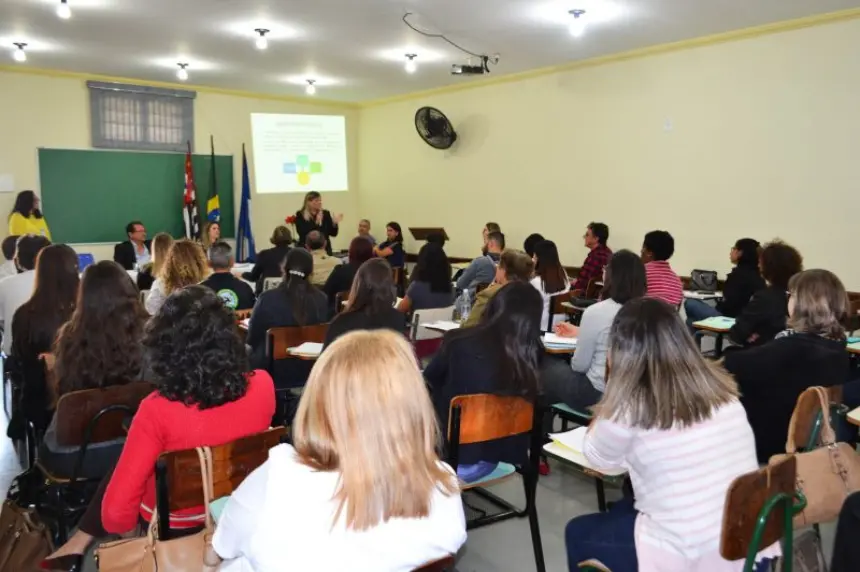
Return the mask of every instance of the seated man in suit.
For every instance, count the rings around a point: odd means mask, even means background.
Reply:
[[[147,235],[144,225],[139,221],[131,221],[126,227],[126,232],[129,239],[115,246],[113,260],[127,270],[133,270],[141,267],[151,261],[151,241],[146,239]]]
[[[307,250],[310,251],[313,257],[313,270],[311,276],[311,283],[315,286],[322,288],[325,284],[329,276],[332,272],[341,262],[339,259],[327,253],[326,247],[327,243],[325,235],[318,231],[310,231],[307,236],[305,245]]]

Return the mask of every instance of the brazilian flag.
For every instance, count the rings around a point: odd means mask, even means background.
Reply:
[[[206,215],[208,221],[216,222],[220,222],[220,203],[217,190],[214,147],[214,137],[210,136],[210,146],[211,152],[209,186],[209,193],[206,205]]]

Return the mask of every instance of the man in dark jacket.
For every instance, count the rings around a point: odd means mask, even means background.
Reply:
[[[126,232],[129,240],[115,245],[113,260],[127,270],[133,270],[141,267],[151,261],[151,241],[146,239],[147,235],[144,225],[139,221],[131,221],[126,227]]]

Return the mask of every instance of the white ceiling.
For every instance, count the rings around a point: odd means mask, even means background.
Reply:
[[[303,86],[289,83],[317,77],[320,98],[358,102],[471,80],[449,75],[451,63],[466,63],[467,57],[438,39],[425,38],[407,28],[400,19],[407,10],[415,13],[413,21],[427,31],[442,32],[474,53],[501,54],[500,64],[491,68],[493,75],[512,73],[664,43],[860,6],[860,0],[67,0],[74,13],[70,20],[60,20],[54,12],[59,0],[0,0],[0,63],[162,81],[175,81],[176,62],[189,62],[190,84],[282,95],[304,96]],[[589,25],[583,37],[571,38],[567,28],[567,10],[585,7]],[[254,49],[254,28],[259,27],[270,28],[270,46],[265,52]],[[15,64],[9,56],[15,41],[29,42],[27,63]],[[403,64],[405,52],[418,53],[418,73],[406,75]]]

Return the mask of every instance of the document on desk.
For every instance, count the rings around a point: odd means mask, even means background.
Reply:
[[[449,321],[439,321],[423,324],[422,325],[423,327],[440,331],[448,331],[452,330],[459,329],[461,326],[459,322]]]
[[[555,442],[565,447],[581,454],[584,449],[584,441],[588,428],[585,426],[581,426],[566,432],[550,434],[550,438]]]
[[[563,337],[553,333],[548,333],[543,335],[542,340],[545,346],[552,347],[575,348],[577,344],[577,338]]]
[[[717,316],[698,321],[693,323],[694,327],[710,328],[717,329],[730,329],[735,323],[735,319],[721,316]]]
[[[311,357],[318,356],[321,354],[323,347],[323,343],[305,342],[299,346],[287,349],[289,353],[294,355]]]

